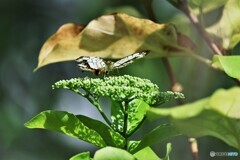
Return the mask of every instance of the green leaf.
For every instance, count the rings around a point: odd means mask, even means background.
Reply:
[[[164,158],[159,158],[155,153],[150,147],[146,147],[135,153],[134,156],[139,160],[145,160],[149,159],[154,160],[170,160],[169,156],[172,149],[172,147],[171,143],[168,143],[167,146],[167,150],[166,154]]]
[[[217,9],[223,6],[227,3],[228,0],[216,0],[218,1],[210,0],[187,0],[189,7],[193,13],[198,14],[200,14],[200,8],[201,8],[203,13],[208,13]]]
[[[194,50],[195,46],[191,40],[177,31],[174,25],[168,24],[161,24],[155,23],[147,19],[136,18],[122,13],[115,13],[117,14],[105,15],[91,21],[86,27],[81,25],[73,24],[66,24],[60,27],[58,31],[45,42],[39,54],[39,59],[37,68],[35,70],[41,67],[52,63],[73,60],[81,56],[96,56],[104,58],[119,59],[138,51],[149,50],[151,51],[150,57],[188,56],[192,54],[192,50]]]
[[[160,125],[145,135],[141,140],[134,143],[130,144],[128,148],[129,152],[134,153],[135,153],[140,150],[148,146],[150,146],[168,138],[169,138],[180,135],[181,134],[173,125],[167,124],[163,124],[165,125]]]
[[[90,152],[83,152],[81,153],[80,153],[70,158],[69,160],[91,160],[90,156]]]
[[[196,101],[196,102],[183,105],[179,107],[167,108],[163,109],[157,108],[151,108],[148,112],[147,116],[154,119],[160,118],[164,116],[169,116],[174,124],[180,131],[189,136],[197,138],[204,136],[212,136],[222,140],[229,145],[239,149],[240,147],[240,87],[235,87],[227,90],[221,89],[216,91],[211,97]]]
[[[95,130],[98,134],[100,134],[103,139],[105,142],[107,146],[112,146],[120,148],[123,148],[126,142],[124,137],[123,137],[118,133],[114,131],[110,128],[100,121],[93,119],[90,118],[83,115],[77,115],[76,117],[86,126],[91,129]]]
[[[183,133],[189,135],[187,136],[198,138],[198,137],[207,136],[212,136],[217,138],[223,141],[229,145],[234,147],[238,149],[240,146],[240,136],[239,138],[240,132],[240,120],[238,119],[231,119],[222,115],[215,111],[209,110],[204,110],[202,113],[195,117],[187,119],[181,120],[175,120],[173,121],[176,125]]]
[[[213,58],[213,64],[212,62],[213,67],[219,68],[220,69],[224,71],[225,73],[231,77],[236,78],[240,78],[240,56],[221,56],[215,55]]]
[[[138,158],[136,159],[139,160],[161,160],[154,152],[150,147],[146,147],[144,148],[136,153],[135,152],[134,157]]]
[[[29,128],[37,128],[46,129],[59,132],[72,137],[77,138],[82,140],[93,144],[97,146],[102,147],[106,146],[106,145],[104,141],[100,135],[95,131],[94,130],[89,128],[82,123],[76,116],[71,113],[70,113],[63,111],[59,111],[47,110],[49,111],[44,111],[40,113],[33,118],[29,121],[25,123],[25,126]]]
[[[128,104],[128,111],[127,128],[127,134],[129,135],[133,133],[139,126],[142,122],[145,116],[148,109],[149,109],[149,105],[143,101],[138,99],[136,99],[132,101]]]
[[[192,103],[183,105],[178,107],[164,108],[155,108],[151,107],[147,113],[147,117],[148,119],[153,121],[154,120],[160,119],[166,116],[174,117],[175,119],[179,119],[190,118],[198,115],[204,109],[203,106],[207,103],[209,99],[207,98],[196,101],[197,102]],[[193,106],[194,109],[189,109]]]
[[[106,147],[104,148],[103,148],[97,151],[94,156],[94,160],[136,160],[133,155],[132,155],[125,150],[117,148],[111,147]]]
[[[118,102],[112,101],[111,106],[111,113],[112,127],[114,130],[120,132],[120,133],[123,132],[124,124],[124,116],[123,109],[120,103],[121,102]]]
[[[228,0],[215,0],[217,1],[211,0],[186,0],[187,2],[187,4],[192,13],[199,15],[202,11],[202,13],[206,14],[210,12],[218,9],[222,7],[226,4]],[[181,8],[182,10],[181,6],[182,7],[181,1],[175,0],[166,0],[175,7],[177,8]],[[201,12],[199,11],[202,10]]]
[[[206,106],[206,109],[211,109],[216,111],[230,118],[239,119],[240,119],[240,88],[238,87],[234,87],[228,90],[222,89],[217,90],[211,97],[209,101],[209,105]]]
[[[221,42],[220,46],[223,46],[224,49],[231,49],[239,43],[240,39],[240,1],[238,0],[228,0],[225,6],[224,7],[223,12],[221,17],[217,23],[207,28],[207,31],[214,37],[217,42]],[[218,3],[218,1],[215,1],[215,3]]]

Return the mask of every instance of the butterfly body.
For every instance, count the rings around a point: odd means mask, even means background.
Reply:
[[[86,71],[90,71],[94,73],[95,75],[99,75],[102,73],[104,73],[106,75],[111,71],[115,69],[123,68],[129,64],[133,63],[134,58],[135,59],[139,59],[145,56],[150,52],[148,51],[144,51],[142,52],[138,52],[123,58],[115,62],[111,61],[106,61],[99,57],[92,56],[82,56],[75,60],[78,62],[78,66],[81,70]]]

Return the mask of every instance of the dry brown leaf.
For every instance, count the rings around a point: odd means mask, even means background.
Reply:
[[[81,56],[96,56],[111,59],[118,59],[129,55],[135,52],[145,50],[151,50],[149,57],[162,57],[186,55],[191,54],[191,50],[195,48],[195,45],[186,37],[177,32],[173,25],[163,24],[158,24],[146,19],[137,18],[121,13],[117,13],[115,14],[102,16],[97,19],[91,21],[86,27],[78,24],[65,24],[53,35],[47,40],[40,51],[38,65],[36,69],[49,64],[57,62],[73,60]]]

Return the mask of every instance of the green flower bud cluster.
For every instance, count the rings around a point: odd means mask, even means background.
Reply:
[[[105,77],[104,79],[96,78],[75,78],[68,80],[62,80],[57,82],[53,85],[53,89],[60,88],[68,89],[76,92],[81,88],[94,97],[106,96],[111,98],[114,101],[120,102],[124,101],[128,102],[134,99],[140,99],[144,101],[150,105],[155,105],[163,103],[172,99],[180,98],[184,98],[184,95],[181,93],[168,91],[166,92],[160,92],[158,86],[147,79],[144,79],[127,75],[123,75],[125,76],[121,76]]]

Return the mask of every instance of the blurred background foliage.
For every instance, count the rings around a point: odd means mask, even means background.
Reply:
[[[33,69],[36,67],[38,54],[42,45],[50,35],[51,35],[62,25],[69,22],[81,24],[86,24],[93,19],[98,17],[103,14],[119,11],[127,13],[134,16],[148,18],[148,15],[141,0],[100,0],[77,0],[44,0],[40,1],[26,0],[1,0],[0,5],[0,52],[1,56],[0,61],[0,159],[7,160],[38,160],[42,159],[57,160],[64,160],[80,152],[89,150],[93,153],[97,148],[84,142],[55,133],[42,130],[29,130],[22,125],[32,117],[41,111],[49,109],[63,110],[71,112],[75,114],[86,114],[91,117],[101,119],[96,110],[86,101],[80,97],[70,92],[58,90],[53,92],[50,85],[61,79],[68,79],[74,77],[94,76],[90,73],[82,73],[76,66],[75,62],[68,62],[53,64],[42,68],[33,74]],[[177,79],[182,84],[187,103],[208,96],[218,88],[228,88],[236,84],[233,81],[222,73],[211,69],[202,63],[190,58],[182,57],[169,58]],[[197,53],[210,59],[212,55],[209,50],[185,15],[176,9],[164,0],[153,0],[153,6],[155,14],[159,23],[171,23],[175,24],[178,30],[191,38],[196,43],[198,48]],[[121,70],[119,74],[128,74],[149,79],[158,85],[162,91],[170,90],[170,83],[161,59],[146,59],[137,62]],[[200,159],[209,159],[209,151],[233,151],[235,150],[217,139],[209,137],[199,138],[199,145]],[[173,150],[170,157],[174,160],[180,159],[191,160],[191,155],[188,148],[187,137],[181,136],[170,140],[173,144]],[[154,146],[154,151],[163,157],[167,141]],[[209,24],[217,18],[221,12],[221,7],[218,10],[208,15],[207,19]],[[144,128],[136,134],[133,138],[137,138],[154,127],[145,124]],[[107,106],[108,100],[102,98],[102,105]],[[164,105],[164,107],[175,105],[175,101]],[[239,46],[233,49],[234,54],[238,54]],[[109,112],[108,108],[104,106],[105,112]]]

